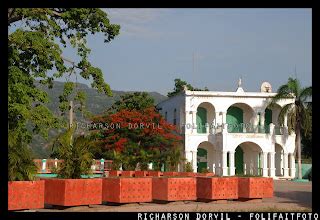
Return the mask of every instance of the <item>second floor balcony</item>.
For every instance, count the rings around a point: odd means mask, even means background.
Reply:
[[[227,132],[228,133],[255,133],[275,135],[284,135],[286,132],[287,128],[283,126],[276,126],[271,123],[272,124],[261,126],[263,125],[255,125],[242,123],[240,124],[233,124],[217,125],[215,126],[207,123],[203,125],[199,124],[195,126],[190,126],[184,129],[192,128],[194,129],[194,133],[199,134],[208,134],[206,135],[213,134],[222,133],[225,128]]]
[[[270,134],[270,125],[266,125],[262,126],[263,125],[258,125],[246,124],[243,123],[239,124],[228,124],[227,129],[228,133],[261,133]],[[284,129],[286,129],[282,126],[274,126],[274,134],[277,135],[283,135],[284,133]]]

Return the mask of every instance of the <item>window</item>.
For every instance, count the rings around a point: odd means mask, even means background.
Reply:
[[[174,115],[173,120],[173,124],[176,125],[176,117],[177,111],[178,110],[174,109]]]

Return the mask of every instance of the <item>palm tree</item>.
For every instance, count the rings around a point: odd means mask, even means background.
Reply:
[[[8,180],[11,181],[29,181],[34,180],[37,173],[37,168],[33,160],[32,156],[32,152],[30,148],[26,145],[24,141],[22,141],[20,136],[15,134],[17,134],[15,130],[8,130]]]
[[[52,147],[53,155],[63,160],[61,167],[57,171],[59,177],[64,178],[69,178],[74,179],[81,178],[81,174],[91,174],[91,166],[93,162],[93,156],[91,152],[91,149],[94,143],[90,136],[79,135],[74,137],[75,127],[71,127],[63,133],[58,136],[55,140]]]
[[[301,133],[303,130],[306,134],[311,131],[311,109],[310,107],[312,103],[312,86],[308,87],[302,88],[298,79],[294,79],[290,77],[288,80],[287,84],[282,85],[278,90],[276,95],[271,100],[270,106],[274,105],[278,101],[289,98],[294,98],[296,102],[287,104],[281,109],[278,120],[279,120],[280,125],[283,125],[285,116],[287,116],[288,130],[290,134],[294,130],[296,134],[295,143],[295,150],[294,154],[298,156],[298,178],[302,180],[301,161]]]

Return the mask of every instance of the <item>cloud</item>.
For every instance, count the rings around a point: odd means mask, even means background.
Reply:
[[[154,23],[163,21],[166,17],[170,11],[170,9],[144,9],[139,8],[137,9],[103,9],[108,15],[111,22],[112,23],[120,24],[121,28],[120,31],[122,35],[130,36],[151,38],[167,36],[169,34],[166,32],[158,30],[160,29],[155,29],[160,25],[153,25]],[[176,35],[176,32],[171,32],[171,34]]]

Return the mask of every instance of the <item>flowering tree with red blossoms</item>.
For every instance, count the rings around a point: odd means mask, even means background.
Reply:
[[[115,155],[121,155],[121,163],[125,166],[122,168],[129,170],[135,168],[137,163],[143,166],[143,170],[147,168],[146,165],[151,161],[156,168],[160,170],[160,166],[168,161],[173,152],[177,152],[178,147],[181,146],[182,138],[178,133],[175,125],[169,123],[158,113],[154,107],[150,107],[142,110],[132,110],[122,109],[115,113],[97,116],[93,118],[93,123],[103,125],[101,129],[96,129],[94,131],[98,145],[101,147],[105,157],[115,160],[116,159]],[[177,159],[176,163],[180,163],[178,159],[171,158],[171,162]],[[173,167],[175,162],[172,162]]]

